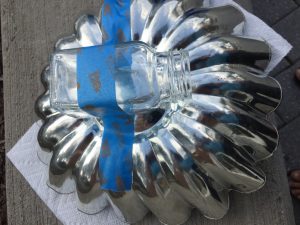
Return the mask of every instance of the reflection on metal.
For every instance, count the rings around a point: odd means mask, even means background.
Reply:
[[[100,212],[107,204],[111,204],[120,218],[131,223],[139,221],[150,211],[157,216],[160,221],[166,224],[182,224],[188,219],[193,208],[197,208],[205,217],[217,219],[222,218],[229,208],[228,191],[233,190],[245,193],[256,191],[265,184],[265,174],[255,167],[255,163],[271,156],[278,144],[278,131],[266,119],[267,114],[275,110],[281,99],[281,88],[274,79],[265,76],[264,71],[269,62],[271,55],[269,47],[264,41],[243,37],[244,18],[241,12],[232,6],[226,6],[215,8],[202,8],[199,0],[167,1],[160,3],[150,0],[133,0],[131,10],[132,36],[134,40],[141,40],[162,51],[177,48],[188,49],[191,59],[193,98],[183,108],[173,105],[167,110],[159,110],[136,116],[135,125],[136,131],[133,149],[134,177],[132,191],[124,193],[103,192],[98,188],[102,181],[97,165],[103,128],[100,120],[88,118],[76,118],[58,112],[50,107],[48,86],[49,68],[44,69],[42,79],[46,92],[37,100],[36,107],[37,113],[44,121],[38,137],[41,146],[53,153],[49,168],[51,187],[62,193],[69,192],[69,183],[62,187],[64,176],[71,170],[76,184],[80,210],[90,214]],[[65,49],[102,44],[102,35],[98,18],[91,16],[83,16],[77,21],[75,35],[59,40],[56,49]]]

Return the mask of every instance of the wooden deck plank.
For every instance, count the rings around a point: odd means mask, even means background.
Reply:
[[[34,122],[38,119],[34,112],[34,103],[36,99],[42,92],[43,88],[40,82],[40,73],[47,64],[49,56],[55,42],[58,38],[72,33],[74,22],[83,12],[89,12],[97,14],[100,7],[100,1],[94,0],[1,0],[1,14],[4,69],[4,87],[6,138],[6,149],[9,150]],[[232,202],[230,212],[222,221],[208,221],[195,212],[189,224],[226,225],[294,225],[292,210],[281,152],[279,150],[274,157],[266,162],[262,163],[264,171],[266,171],[268,179],[267,185],[260,191],[249,195],[243,195],[235,193],[231,195]],[[9,225],[56,225],[60,223],[50,211],[42,202],[31,189],[24,179],[8,160],[6,166],[7,192],[8,216]],[[157,223],[147,221],[140,224],[149,224]]]
[[[40,75],[43,69],[47,64],[49,54],[58,38],[73,33],[75,19],[85,12],[97,13],[100,6],[100,1],[92,0],[4,0],[1,5],[3,49],[5,77],[5,93],[6,143],[6,149],[10,149],[16,142],[38,118],[35,114],[33,106],[36,99],[44,90],[40,82]],[[31,189],[24,179],[11,164],[7,159],[6,171],[7,183],[7,193],[8,223],[20,225],[41,225],[60,224],[47,207],[42,202]]]

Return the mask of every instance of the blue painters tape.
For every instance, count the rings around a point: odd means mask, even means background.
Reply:
[[[104,44],[114,44],[124,42],[131,41],[131,37],[130,14],[130,0],[104,0],[102,9],[101,28],[103,35],[104,40]]]
[[[91,114],[102,118],[104,127],[101,150],[100,149],[99,167],[101,183],[102,190],[119,191],[127,191],[131,190],[132,182],[132,149],[134,138],[134,116],[128,115],[120,109],[117,103],[116,96],[115,80],[114,79],[115,71],[112,67],[115,63],[115,44],[131,40],[130,17],[130,0],[105,0],[102,9],[102,28],[105,47],[91,47],[82,49],[77,56],[77,66],[78,96],[79,107]],[[131,55],[127,53],[126,61],[122,62],[118,62],[118,65],[122,64],[131,65]]]

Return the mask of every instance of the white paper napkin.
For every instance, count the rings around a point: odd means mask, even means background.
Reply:
[[[30,185],[61,222],[67,225],[125,225],[126,223],[121,222],[116,216],[112,208],[106,208],[101,213],[93,215],[88,215],[79,211],[76,204],[76,197],[75,193],[67,194],[59,194],[47,186],[48,172],[48,167],[39,160],[37,153],[40,147],[37,141],[37,134],[43,122],[40,121],[33,124],[33,125],[7,155],[14,165],[22,174]]]
[[[40,147],[37,141],[37,137],[38,131],[41,125],[41,122],[37,122],[32,126],[7,155],[10,160],[25,178],[38,195],[53,212],[62,223],[66,225],[125,225],[116,216],[112,208],[107,208],[95,215],[88,215],[79,211],[76,206],[76,197],[75,193],[69,194],[59,194],[48,187],[46,183],[48,178],[48,167],[40,161],[37,156],[37,152]],[[231,0],[210,0],[210,6],[217,6],[230,3],[238,7],[244,12],[246,19],[245,34],[251,37],[257,38],[260,37],[267,41],[271,45],[273,56],[267,71],[272,70],[292,48],[290,44],[279,35],[262,21],[239,6]],[[153,217],[148,217],[149,220],[153,220]],[[151,221],[149,224],[153,224]]]
[[[210,4],[213,6],[218,6],[222,5],[229,4],[233,5],[241,9],[245,16],[246,21],[245,26],[244,35],[255,38],[261,38],[265,40],[271,47],[272,52],[272,56],[271,61],[266,71],[269,72],[273,70],[280,62],[290,51],[292,47],[289,43],[264,22],[260,19],[247,11],[240,6],[232,0],[210,0]]]

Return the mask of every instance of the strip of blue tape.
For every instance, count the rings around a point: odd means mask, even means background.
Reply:
[[[101,116],[104,124],[104,130],[99,161],[99,169],[102,189],[118,192],[131,190],[132,182],[132,149],[134,137],[134,116],[128,115],[120,109],[117,103],[114,78],[115,72],[113,68],[115,57],[115,44],[131,40],[130,17],[130,0],[105,0],[102,9],[102,28],[105,47],[95,47],[85,48],[80,51],[77,56],[77,66],[78,96],[78,101],[80,108],[96,116]],[[130,64],[131,56],[126,57],[126,64]]]

